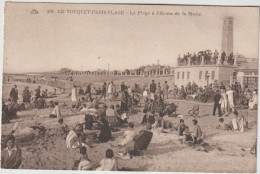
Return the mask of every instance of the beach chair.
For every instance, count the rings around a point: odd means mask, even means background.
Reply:
[[[188,113],[189,115],[194,117],[194,118],[198,116],[199,112],[199,105],[194,105],[192,109],[188,111]]]

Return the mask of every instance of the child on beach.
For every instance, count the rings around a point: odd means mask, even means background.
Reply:
[[[96,171],[117,171],[118,169],[118,164],[116,159],[112,157],[114,157],[114,155],[113,150],[109,149],[107,149],[106,152],[106,158],[102,159],[100,162],[100,167],[97,168]]]
[[[49,117],[52,118],[60,118],[61,116],[60,107],[59,109],[58,102],[55,102],[55,106],[52,112]]]

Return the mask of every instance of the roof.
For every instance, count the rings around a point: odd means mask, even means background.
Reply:
[[[241,64],[238,68],[238,70],[254,70],[258,69],[258,61],[254,61],[250,62]]]

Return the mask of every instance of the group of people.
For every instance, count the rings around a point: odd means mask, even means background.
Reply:
[[[120,103],[108,107],[105,103],[108,99],[110,102],[113,98],[113,92],[117,92],[113,82],[104,83],[101,88],[94,88],[97,90],[92,90],[92,85],[88,84],[85,90],[81,87],[73,86],[71,94],[72,107],[78,109],[79,113],[85,114],[84,120],[74,126],[72,129],[64,122],[62,112],[58,102],[54,102],[55,106],[49,118],[57,118],[57,122],[59,126],[57,134],[61,139],[65,140],[66,147],[69,149],[79,149],[81,157],[75,161],[72,168],[76,170],[119,171],[118,162],[114,155],[112,148],[108,148],[105,153],[105,157],[98,164],[93,162],[88,156],[87,149],[92,148],[93,143],[105,143],[115,139],[112,133],[114,130],[127,127],[122,137],[116,138],[115,143],[110,143],[111,147],[121,147],[119,155],[124,159],[129,159],[146,151],[154,135],[153,131],[159,129],[161,133],[170,133],[177,130],[178,138],[183,144],[199,144],[204,140],[204,135],[197,119],[193,119],[191,129],[184,123],[184,119],[180,119],[178,125],[174,127],[174,123],[166,119],[166,115],[170,116],[178,108],[173,103],[166,107],[165,99],[168,99],[169,86],[166,80],[163,85],[152,80],[148,88],[140,92],[144,103],[143,115],[141,123],[144,127],[140,132],[136,132],[134,128],[135,124],[129,121],[129,116],[131,115],[132,103],[137,92],[137,84],[133,89],[122,82],[120,86],[120,95],[119,99]],[[241,86],[237,83],[226,88],[222,82],[220,86],[209,85],[205,90],[211,89],[215,92],[213,114],[215,116],[217,108],[219,117],[225,112],[230,114],[230,110],[234,117],[230,123],[225,123],[224,118],[220,118],[217,128],[223,130],[232,130],[244,132],[244,122],[248,123],[247,117],[237,112],[235,108],[234,99],[234,90],[240,94],[242,93]],[[2,159],[1,163],[3,168],[18,168],[21,163],[21,151],[15,147],[14,134],[7,137],[7,146],[2,152]],[[184,90],[184,86],[176,93],[184,93],[192,95],[197,93],[200,89],[196,83],[188,84]],[[10,91],[10,97],[13,101],[17,101],[16,94],[18,94],[17,85]],[[257,103],[257,97],[254,97],[249,103],[250,109],[254,107]],[[37,88],[35,97],[39,99],[44,95],[39,88]],[[100,130],[98,136],[93,130]],[[30,90],[25,87],[25,94]],[[84,127],[90,131],[84,132]]]
[[[212,51],[209,50],[203,51],[198,52],[197,55],[195,52],[193,55],[188,52],[186,55],[185,53],[181,59],[181,56],[179,55],[177,60],[179,66],[184,66],[189,64],[192,65],[201,65],[202,63],[207,65],[208,64],[217,64],[218,61],[222,64],[226,61],[228,65],[233,65],[234,63],[234,58],[233,53],[230,53],[230,55],[226,55],[225,51],[222,52],[220,56],[219,52],[217,50],[216,48],[213,54]],[[221,60],[218,60],[219,58]]]

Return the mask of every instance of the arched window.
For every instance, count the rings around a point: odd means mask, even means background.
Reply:
[[[199,74],[199,78],[201,81],[202,77],[202,71],[200,71]]]
[[[180,72],[177,72],[177,79],[181,78],[180,77]]]
[[[182,73],[182,79],[184,79],[184,77],[185,73],[183,71]]]

